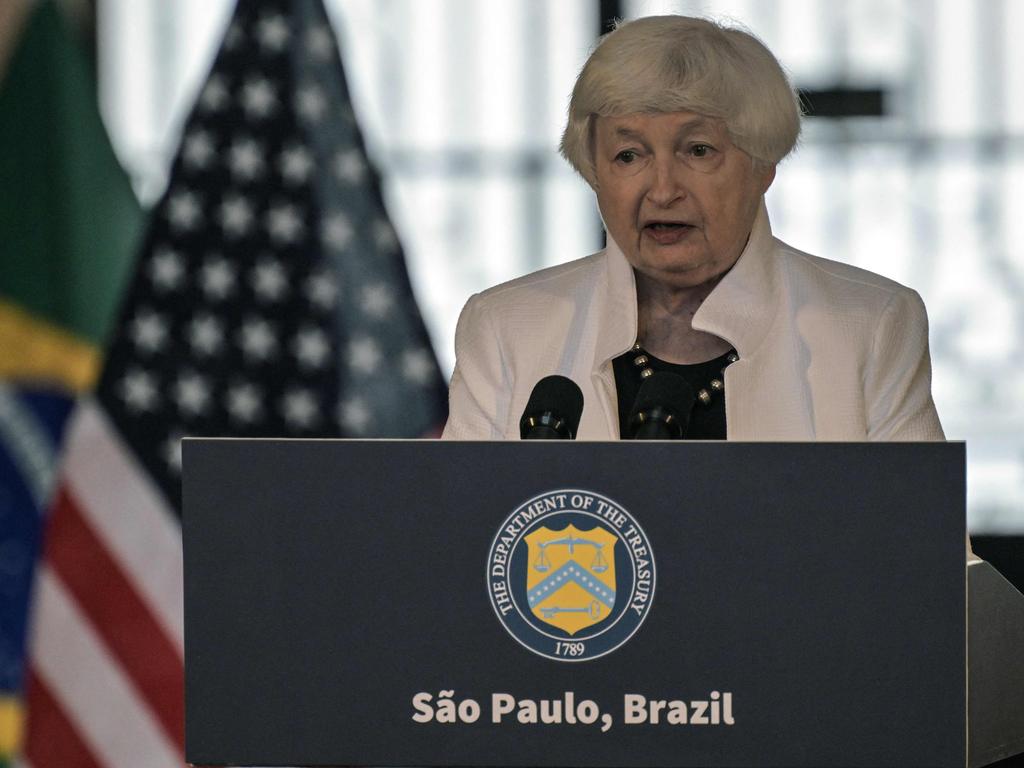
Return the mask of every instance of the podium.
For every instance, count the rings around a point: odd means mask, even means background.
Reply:
[[[989,564],[979,559],[968,563],[968,699],[969,767],[982,766],[1024,752],[1024,597]]]
[[[200,765],[755,766],[981,766],[1024,750],[1024,598],[985,562],[964,566],[964,445],[954,444],[564,443],[188,439],[184,444],[186,759]]]

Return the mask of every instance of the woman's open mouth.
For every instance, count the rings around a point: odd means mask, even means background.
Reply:
[[[646,224],[643,229],[644,233],[656,242],[663,245],[669,245],[677,242],[684,238],[690,231],[694,229],[693,225],[680,222],[665,222],[657,221]]]

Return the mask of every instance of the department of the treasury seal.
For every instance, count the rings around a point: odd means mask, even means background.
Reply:
[[[503,626],[521,645],[538,654],[559,661],[584,661],[597,658],[617,649],[634,635],[650,611],[655,589],[655,562],[650,542],[636,519],[619,504],[590,490],[568,489],[548,491],[524,502],[507,517],[494,537],[487,560],[487,583],[492,605]]]

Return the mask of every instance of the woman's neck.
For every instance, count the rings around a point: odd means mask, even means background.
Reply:
[[[698,286],[683,288],[670,288],[647,277],[636,271],[638,310],[638,341],[647,352],[667,362],[683,364],[698,363],[713,359],[725,353],[731,348],[729,343],[719,337],[692,328],[692,318],[717,283],[718,279]]]

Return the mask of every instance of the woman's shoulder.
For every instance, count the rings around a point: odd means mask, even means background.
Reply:
[[[579,306],[591,303],[606,277],[606,256],[604,250],[585,257],[539,270],[491,287],[472,296],[467,303],[463,314],[469,316],[482,313],[488,316],[491,322],[509,332],[524,324],[535,329],[542,323],[556,324],[567,315],[571,315]]]
[[[845,297],[844,303],[866,303],[870,305],[883,306],[891,302],[895,298],[914,299],[918,296],[914,290],[892,279],[863,268],[803,252],[775,238],[776,262],[789,284],[804,293],[818,293],[828,298]]]

